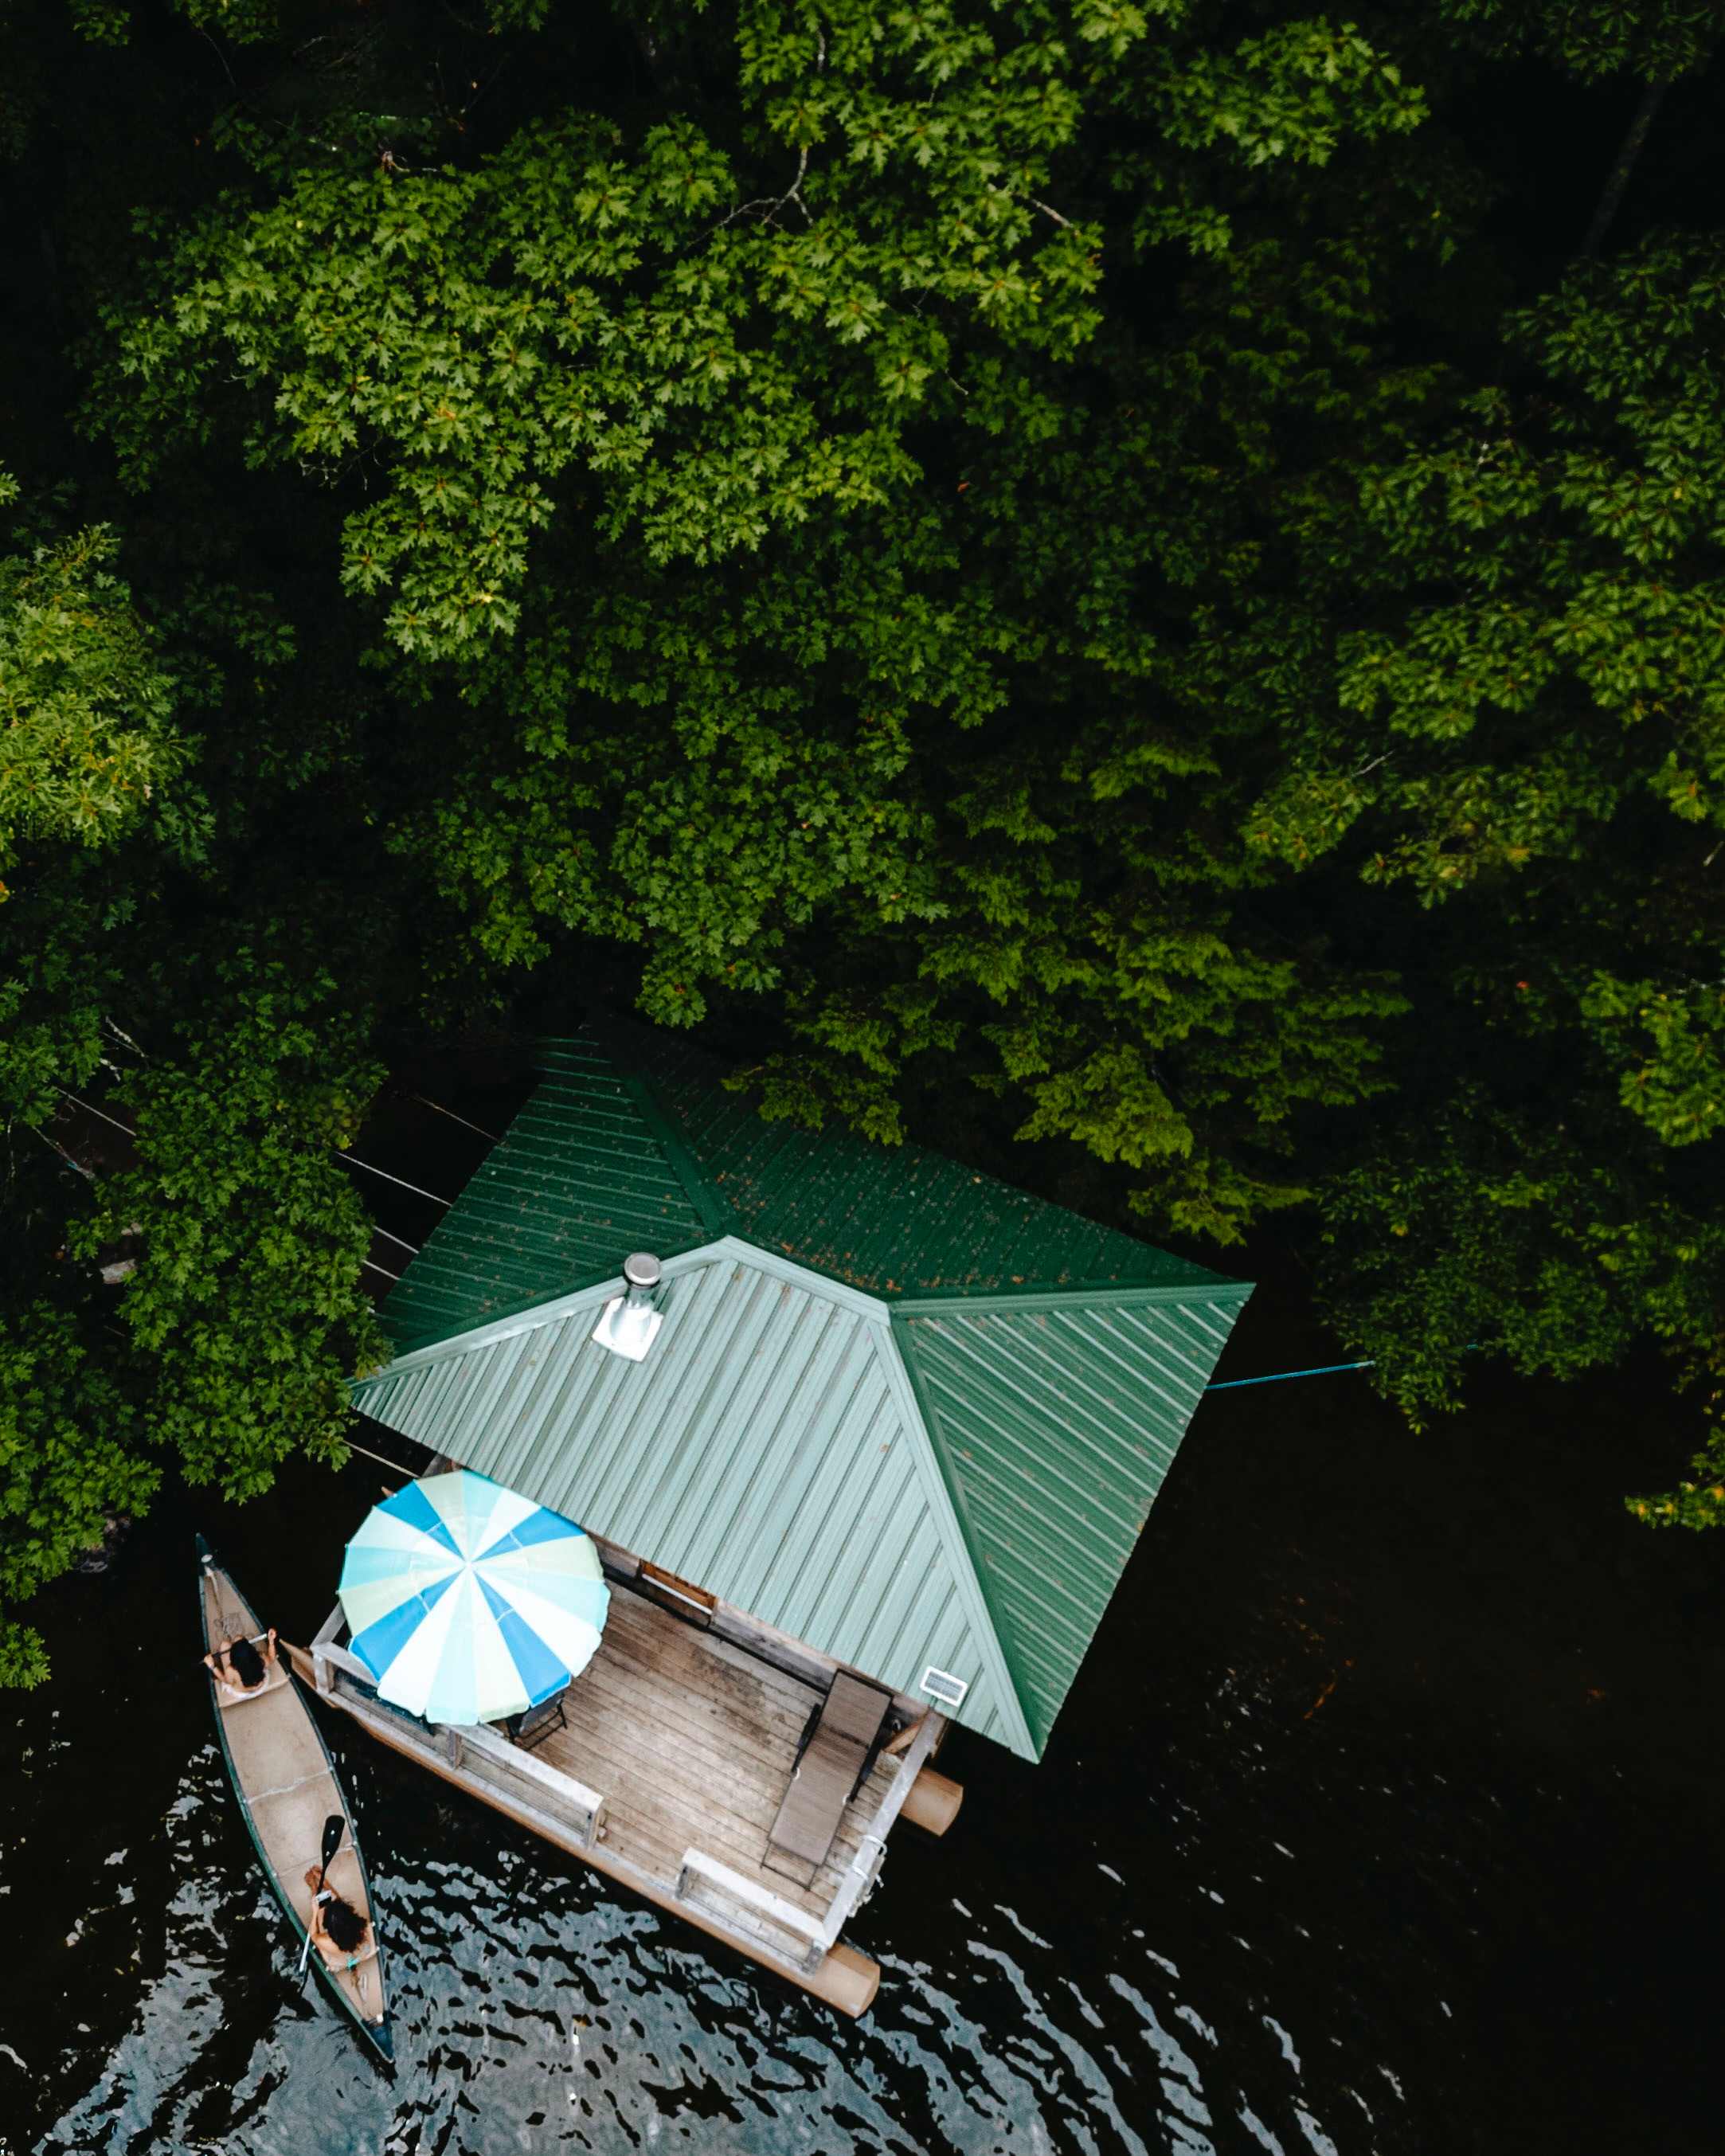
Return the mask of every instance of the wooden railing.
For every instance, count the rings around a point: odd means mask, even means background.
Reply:
[[[371,1671],[339,1641],[344,1627],[339,1607],[315,1639],[310,1655],[315,1684],[390,1742],[421,1755],[428,1763],[490,1792],[504,1809],[557,1840],[572,1835],[585,1847],[605,1839],[603,1796],[513,1745],[491,1727],[434,1726],[380,1699]],[[880,1876],[888,1835],[937,1740],[944,1719],[932,1710],[925,1712],[825,1913],[818,1918],[696,1847],[685,1848],[674,1887],[675,1900],[700,1912],[702,1921],[788,1968],[809,1972],[818,1969]],[[667,1881],[644,1880],[608,1851],[601,1863],[647,1890],[663,1895]]]
[[[846,1922],[874,1889],[884,1863],[886,1840],[940,1733],[943,1718],[931,1710],[924,1713],[879,1809],[860,1838],[857,1851],[840,1882],[820,1930],[819,1951],[824,1954],[837,1941]]]
[[[485,1725],[458,1727],[429,1724],[377,1697],[375,1681],[363,1663],[330,1636],[320,1634],[311,1650],[317,1690],[338,1697],[362,1718],[388,1727],[392,1737],[496,1791],[516,1810],[531,1815],[527,1823],[542,1822],[575,1834],[584,1845],[603,1838],[605,1799],[586,1785],[531,1756]]]
[[[689,1847],[684,1853],[675,1888],[677,1898],[696,1904],[702,1893],[732,1906],[716,1912],[728,1928],[752,1933],[758,1943],[795,1965],[810,1969],[818,1964],[829,1948],[821,1922],[793,1905],[699,1850]],[[747,1913],[741,1922],[732,1912],[738,1907]],[[778,1936],[773,1937],[763,1926],[773,1927]]]
[[[939,1734],[941,1717],[931,1712],[924,1716],[876,1814],[866,1829],[824,1918],[816,1918],[696,1848],[685,1851],[676,1886],[678,1898],[693,1902],[698,1894],[721,1898],[754,1919],[748,1926],[761,1943],[803,1969],[814,1969],[836,1943],[846,1922],[874,1889],[885,1861],[886,1839]],[[762,1924],[774,1928],[776,1938],[762,1930]],[[737,1920],[726,1911],[721,1914],[734,1925]]]

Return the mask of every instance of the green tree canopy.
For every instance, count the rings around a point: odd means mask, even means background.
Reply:
[[[1711,1387],[1720,1335],[1721,943],[1719,155],[1706,130],[1715,11],[1475,0],[1338,19],[1284,0],[879,8],[784,0],[560,14],[534,0],[282,14],[192,0],[161,18],[47,1],[10,13],[3,129],[26,306],[0,372],[0,445],[33,505],[0,570],[0,1109],[20,1233],[0,1262],[19,1397],[8,1439],[21,1595],[167,1462],[249,1493],[292,1450],[339,1454],[345,1380],[379,1352],[366,1301],[366,1223],[340,1163],[394,1054],[533,1003],[616,999],[716,1034],[767,1114],[845,1118],[890,1143],[933,1095],[971,1098],[993,1128],[1108,1163],[1114,1194],[1159,1232],[1235,1243],[1272,1218],[1316,1265],[1327,1310],[1414,1418],[1455,1404],[1479,1357],[1574,1375],[1652,1337]],[[134,1133],[92,1178],[67,1167],[69,1095]],[[1712,1517],[1714,1467],[1649,1517]]]

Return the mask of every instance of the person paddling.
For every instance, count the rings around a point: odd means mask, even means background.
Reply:
[[[277,1663],[276,1631],[272,1626],[264,1636],[261,1654],[257,1643],[244,1636],[227,1639],[203,1658],[224,1693],[232,1697],[243,1697],[262,1689]]]
[[[319,1891],[321,1873],[316,1865],[305,1872],[305,1885],[314,1892],[310,1938],[328,1968],[337,1972],[351,1969],[376,1954],[375,1943],[371,1942],[369,1921],[346,1899],[326,1885]]]

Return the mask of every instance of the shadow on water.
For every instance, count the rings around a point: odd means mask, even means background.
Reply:
[[[967,1785],[966,1809],[944,1842],[900,1830],[880,1892],[851,1933],[885,1969],[876,2010],[852,2025],[626,1897],[329,1719],[389,1930],[400,2067],[393,2081],[372,2066],[295,1961],[226,1788],[197,1656],[191,1532],[202,1523],[258,1604],[303,1638],[326,1614],[342,1542],[382,1480],[362,1460],[334,1478],[298,1470],[275,1497],[242,1511],[167,1494],[105,1578],[67,1580],[41,1603],[56,1674],[45,1692],[4,1702],[0,1882],[11,1947],[0,1989],[0,2148],[462,2156],[548,2148],[1036,2156],[1036,2152],[1390,2152],[1717,2150],[1717,2117],[1707,2087],[1722,1900],[1716,1835],[1725,1542],[1649,1537],[1621,1515],[1622,1488],[1668,1475],[1683,1440],[1652,1377],[1608,1389],[1486,1388],[1470,1415],[1415,1441],[1350,1378],[1218,1394],[1205,1405],[1040,1769],[957,1734],[942,1762]],[[1247,1315],[1224,1375],[1327,1358],[1267,1291]]]

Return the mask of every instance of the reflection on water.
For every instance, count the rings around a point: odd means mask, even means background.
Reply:
[[[1641,2149],[1690,2156],[1716,2145],[1711,2108],[1647,2057],[1706,2056],[1712,2008],[1686,1970],[1711,1964],[1719,1912],[1704,1777],[1682,1768],[1644,1789],[1623,1742],[1587,1747],[1611,1677],[1563,1607],[1548,1653],[1537,1625],[1487,1609],[1478,1636],[1440,1626],[1491,1598],[1477,1575],[1450,1598],[1450,1555],[1414,1597],[1411,1541],[1381,1553],[1385,1494],[1373,1491],[1320,1564],[1291,1538],[1290,1490],[1267,1482],[1259,1510],[1216,1488],[1174,1503],[1155,1566],[1136,1565],[1040,1769],[957,1735],[942,1761],[968,1788],[964,1811],[942,1842],[900,1829],[878,1893],[850,1935],[884,1966],[876,2010],[852,2024],[593,1876],[326,1717],[388,1932],[398,2071],[375,2066],[296,1960],[228,1794],[197,1659],[188,1513],[167,1500],[106,1580],[65,1582],[44,1604],[57,1677],[51,1691],[0,1704],[0,1902],[11,1943],[0,1984],[0,2149],[242,2156],[490,2156],[528,2149],[1009,2156],[1147,2151],[1183,2156],[1468,2156],[1472,2150]],[[235,1573],[291,1635],[315,1629],[347,1525],[376,1493],[377,1471],[354,1469],[232,1517],[202,1508]]]

